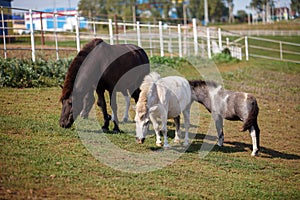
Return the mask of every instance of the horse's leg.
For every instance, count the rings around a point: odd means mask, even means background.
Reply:
[[[178,116],[174,118],[175,128],[175,134],[174,143],[179,143],[180,141],[180,136],[179,138],[180,132],[180,115],[178,115]]]
[[[252,156],[257,156],[258,154],[259,148],[259,144],[260,130],[256,122],[249,130],[252,140],[253,149],[251,155]]]
[[[80,116],[85,119],[88,118],[89,113],[93,106],[95,100],[94,95],[94,90],[92,90],[88,92],[85,96],[83,102],[84,102],[82,112],[81,110]]]
[[[119,123],[117,115],[117,107],[116,98],[116,94],[111,94],[113,93],[109,92],[110,98],[110,103],[113,115],[113,121],[114,125],[113,132],[117,133],[120,132],[119,126],[118,125]]]
[[[102,129],[105,133],[106,132],[109,130],[109,122],[111,118],[111,117],[107,112],[106,104],[104,95],[104,91],[97,90],[98,98],[97,105],[101,108],[104,118],[104,126],[103,124]]]
[[[127,92],[125,93],[123,93],[123,94],[125,101],[125,107],[126,105],[124,114],[123,118],[123,122],[128,122],[129,116],[128,112],[129,114],[130,101],[130,97]]]
[[[223,119],[221,115],[215,115],[214,117],[216,129],[217,129],[218,137],[218,146],[223,146],[224,139],[223,126]]]
[[[192,105],[189,105],[189,107],[185,110],[183,111],[184,119],[185,133],[185,137],[183,145],[186,146],[188,146],[189,142],[188,132],[190,125],[190,107]]]
[[[150,112],[150,119],[153,125],[154,130],[156,135],[156,146],[157,146],[161,147],[162,145],[161,139],[160,135],[159,124],[156,117],[152,114]]]
[[[168,143],[167,130],[167,113],[164,109],[163,113],[161,113],[161,121],[162,125],[161,130],[163,132],[164,140],[164,148],[168,148],[170,147]]]

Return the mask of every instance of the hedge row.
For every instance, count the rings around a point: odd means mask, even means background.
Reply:
[[[65,76],[72,59],[65,59],[56,61],[52,61],[38,60],[35,62],[33,62],[29,59],[6,59],[0,58],[0,87],[14,87],[18,88],[37,87],[48,87],[57,86],[63,84]],[[174,68],[183,68],[189,64],[184,58],[174,57],[175,58],[166,57],[154,56],[150,58],[151,67],[155,69],[158,65],[159,68],[166,66]],[[236,62],[236,59],[231,58],[231,56],[223,53],[224,54],[218,54],[213,57],[213,61],[217,63],[224,62]]]
[[[0,87],[15,87],[19,88],[32,87],[44,87],[57,86],[63,83],[65,76],[69,65],[72,60],[71,59],[67,60],[49,61],[40,60],[33,62],[29,59],[6,59],[0,58]]]

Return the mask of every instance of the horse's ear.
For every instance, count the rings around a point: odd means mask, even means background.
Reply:
[[[161,113],[163,110],[163,108],[160,104],[156,104],[154,105],[149,109],[149,113],[153,113],[157,112]]]

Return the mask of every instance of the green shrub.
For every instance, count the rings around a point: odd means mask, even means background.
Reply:
[[[71,61],[71,59],[67,60],[49,61],[40,60],[33,62],[29,59],[6,59],[0,58],[0,87],[15,87],[19,88],[32,87],[56,86],[63,83],[66,72]]]
[[[233,57],[229,54],[227,52],[225,53],[221,53],[215,54],[212,56],[212,60],[216,63],[236,63],[240,61],[238,59]]]

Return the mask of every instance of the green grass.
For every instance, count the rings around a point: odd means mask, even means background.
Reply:
[[[200,113],[195,113],[200,119],[200,124],[195,133],[196,137],[188,150],[177,160],[164,168],[150,172],[138,174],[119,171],[111,168],[96,159],[83,144],[74,126],[68,130],[60,128],[58,124],[61,106],[58,101],[61,91],[59,87],[22,89],[0,88],[0,197],[6,199],[44,198],[65,199],[167,199],[175,198],[184,199],[298,199],[300,195],[299,169],[300,165],[299,134],[299,122],[300,118],[299,107],[299,82],[300,74],[299,65],[258,59],[252,59],[248,62],[227,63],[218,65],[225,83],[225,87],[229,89],[250,92],[256,96],[260,107],[259,122],[261,130],[261,141],[262,151],[259,157],[251,158],[251,140],[249,134],[239,132],[240,122],[225,122],[225,147],[215,147],[205,158],[200,158],[198,153],[210,121],[210,114],[200,106]],[[159,150],[155,146],[155,140],[154,136],[148,137],[145,145],[137,145],[133,135],[127,133],[134,133],[135,123],[130,123],[126,125],[119,125],[126,133],[116,135],[106,134],[107,138],[122,149],[133,152],[151,152]],[[162,61],[161,72],[170,75],[175,71],[187,77],[192,77],[196,75],[188,64],[179,60],[171,61],[167,59]],[[102,115],[97,108],[97,113],[100,125],[102,124]],[[174,125],[169,123],[169,134],[173,135]],[[131,109],[131,121],[135,113]]]

